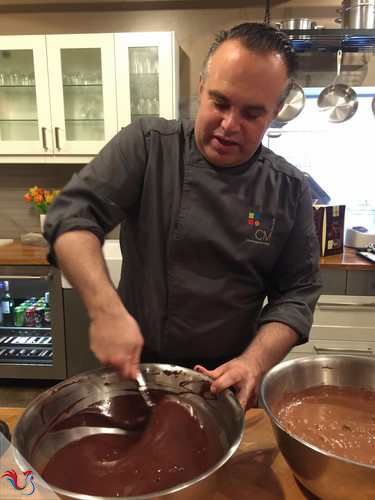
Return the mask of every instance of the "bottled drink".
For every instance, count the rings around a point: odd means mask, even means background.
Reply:
[[[13,326],[14,324],[14,319],[13,315],[14,307],[14,302],[12,297],[9,291],[9,281],[4,281],[4,291],[5,291],[4,295],[2,299],[2,304],[3,322],[4,326]]]
[[[46,327],[50,327],[51,323],[50,307],[49,300],[49,292],[46,292],[45,295],[45,299],[44,316],[44,320]]]
[[[0,281],[0,326],[3,325],[3,317],[2,306],[3,288],[3,283],[4,282]]]

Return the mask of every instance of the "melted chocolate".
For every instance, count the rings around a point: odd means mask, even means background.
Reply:
[[[367,465],[375,466],[375,392],[360,388],[323,385],[309,388],[299,392],[291,393],[285,393],[282,399],[273,406],[272,411],[275,416],[281,423],[287,432],[297,436],[323,450],[338,456]]]
[[[151,493],[172,487],[198,476],[206,471],[223,457],[224,451],[217,432],[204,413],[197,407],[166,391],[151,389],[150,398],[157,404],[150,413],[139,394],[122,395],[106,399],[89,406],[55,425],[50,432],[81,425],[108,425],[131,429],[143,425],[144,429],[139,437],[105,434],[89,436],[73,442],[62,448],[52,457],[41,475],[48,483],[73,492],[101,496],[131,496]]]

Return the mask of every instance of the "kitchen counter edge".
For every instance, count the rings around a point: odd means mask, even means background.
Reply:
[[[22,244],[20,240],[15,239],[12,243],[0,246],[0,265],[50,265],[46,259],[47,249],[47,244],[44,246],[35,246]],[[342,254],[333,255],[320,258],[320,265],[321,269],[332,270],[350,270],[375,271],[375,265],[363,258],[356,255],[356,250],[349,248],[345,248]]]

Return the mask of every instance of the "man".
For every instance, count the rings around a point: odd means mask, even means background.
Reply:
[[[55,201],[46,221],[45,235],[51,246],[50,260],[57,263],[82,297],[90,318],[90,348],[101,362],[114,365],[125,378],[136,378],[139,361],[170,362],[195,368],[213,377],[212,393],[234,385],[241,405],[246,409],[255,402],[260,378],[296,344],[307,340],[321,284],[318,262],[318,246],[315,234],[309,188],[301,172],[261,145],[263,135],[280,110],[293,80],[297,65],[296,56],[288,40],[277,30],[261,24],[245,23],[227,32],[220,32],[205,61],[199,84],[200,104],[195,123],[148,118],[136,122],[117,134],[95,159],[70,181]],[[101,250],[105,234],[122,221],[120,240],[124,258],[118,294],[109,280]],[[269,303],[263,308],[266,296]]]

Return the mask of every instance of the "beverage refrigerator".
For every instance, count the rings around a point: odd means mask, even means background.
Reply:
[[[51,379],[62,380],[66,378],[66,362],[63,302],[60,271],[51,266],[42,266],[2,265],[0,269],[0,299],[1,303],[0,324],[0,377],[5,378]]]

